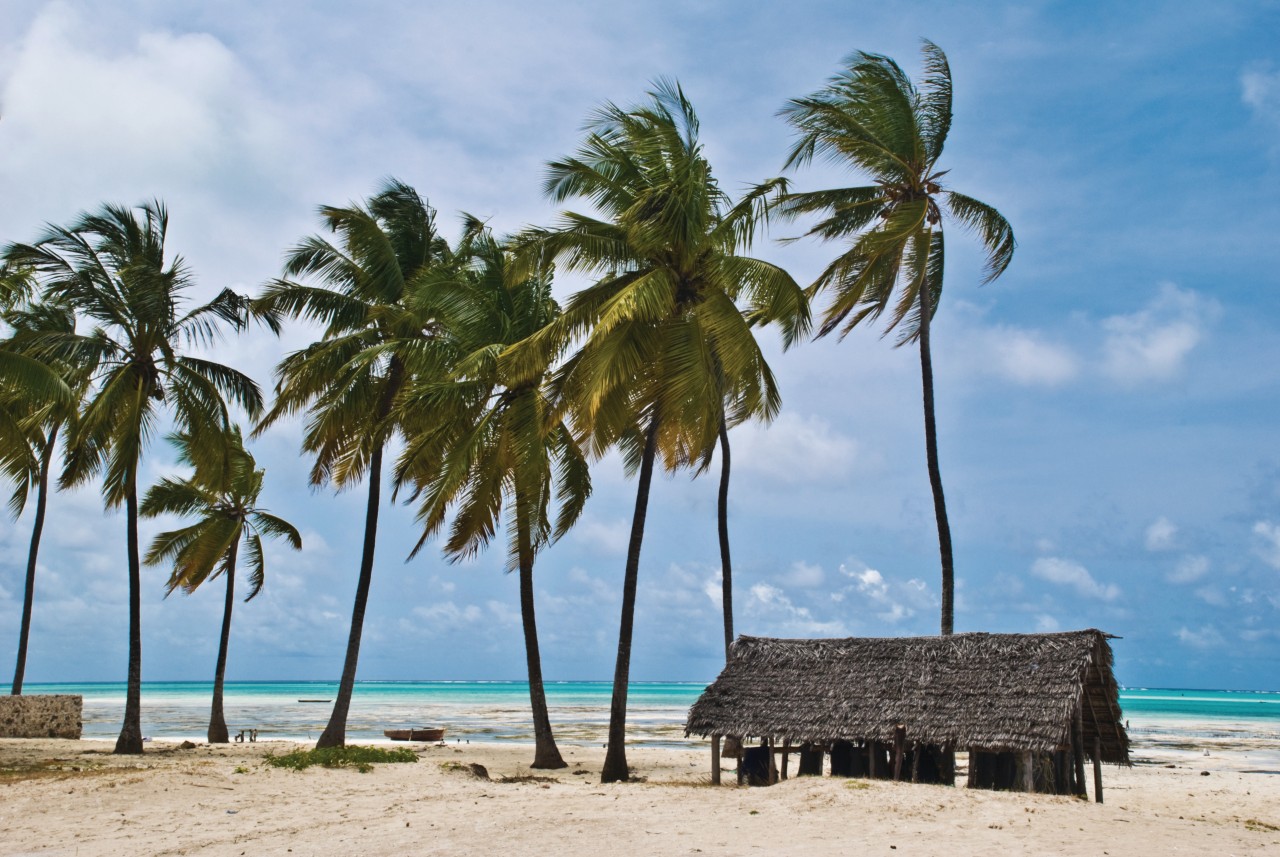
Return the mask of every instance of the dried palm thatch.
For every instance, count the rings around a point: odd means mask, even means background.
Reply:
[[[824,743],[839,740],[892,742],[900,725],[913,742],[951,748],[999,752],[1051,752],[1071,745],[1071,730],[1079,712],[1089,753],[1099,739],[1102,761],[1129,764],[1129,740],[1122,723],[1108,634],[1095,630],[1045,634],[960,634],[943,637],[818,639],[794,640],[742,636],[734,643],[729,664],[690,709],[685,735],[724,735],[780,741]]]

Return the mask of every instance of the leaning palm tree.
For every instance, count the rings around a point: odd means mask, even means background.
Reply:
[[[66,306],[93,325],[89,332],[48,332],[32,339],[32,352],[47,361],[68,363],[92,377],[91,389],[74,431],[67,438],[67,462],[59,481],[65,488],[102,472],[104,500],[109,509],[125,505],[129,586],[129,665],[124,719],[114,752],[142,753],[143,745],[140,722],[141,666],[141,588],[138,531],[138,471],[151,430],[166,412],[180,430],[202,439],[229,427],[228,398],[253,416],[262,409],[261,394],[252,379],[225,365],[184,353],[182,347],[213,343],[225,324],[239,330],[244,318],[244,300],[227,289],[207,303],[187,309],[186,293],[193,281],[181,259],[166,257],[167,211],[158,200],[134,210],[109,204],[67,228],[51,226],[34,245],[17,244],[6,247],[3,260],[11,267],[30,271],[49,302]]]
[[[244,600],[249,602],[260,592],[264,582],[263,535],[285,539],[295,550],[302,550],[302,539],[293,525],[257,506],[265,474],[243,445],[239,427],[233,427],[225,437],[225,449],[212,456],[202,453],[191,434],[177,434],[169,438],[178,450],[178,462],[195,468],[191,478],[165,478],[148,490],[141,504],[140,515],[148,518],[168,514],[197,518],[194,524],[157,535],[144,559],[148,565],[172,564],[172,572],[166,586],[166,596],[179,588],[190,595],[207,580],[221,575],[226,579],[225,600],[216,665],[210,719],[207,734],[209,743],[229,743],[229,734],[224,715],[223,696],[239,549],[243,541],[249,559],[249,591]],[[215,463],[198,466],[198,461]]]
[[[0,455],[0,468],[15,487],[8,505],[15,518],[22,514],[33,489],[36,499],[24,586],[24,596],[15,669],[11,689],[12,695],[21,695],[24,680],[34,600],[36,570],[47,507],[50,468],[61,431],[69,427],[74,432],[79,403],[87,390],[88,376],[67,365],[48,367],[64,377],[73,393],[72,397],[45,399],[34,397],[26,386],[0,382],[0,408],[22,426],[22,446],[11,455]],[[43,333],[74,333],[75,316],[68,308],[38,302],[21,304],[4,311],[2,318],[13,333],[3,344],[4,351],[20,353]]]
[[[421,294],[452,333],[462,354],[444,382],[431,380],[408,391],[405,403],[408,442],[397,469],[397,483],[412,483],[424,530],[414,554],[453,517],[444,551],[454,562],[474,556],[492,540],[505,513],[508,536],[508,570],[519,571],[521,612],[535,741],[533,768],[566,768],[554,739],[544,690],[535,615],[533,572],[536,552],[565,533],[578,518],[591,489],[587,463],[565,422],[558,415],[540,376],[525,377],[516,385],[503,376],[498,358],[507,347],[539,331],[559,315],[559,307],[551,295],[551,276],[544,270],[532,276],[514,276],[506,250],[475,219],[468,220],[468,252],[475,261],[454,280],[439,281]],[[560,504],[554,527],[549,512],[553,499]]]
[[[812,293],[830,289],[835,293],[822,319],[819,337],[838,330],[842,338],[862,321],[875,321],[889,309],[886,332],[899,328],[899,344],[918,343],[922,377],[927,465],[934,502],[942,570],[941,634],[954,632],[954,567],[949,526],[938,459],[929,330],[942,293],[944,262],[943,222],[948,218],[978,235],[987,253],[983,284],[994,280],[1008,267],[1016,247],[1011,226],[995,208],[946,187],[938,164],[952,119],[952,81],[946,57],[940,48],[926,40],[923,45],[925,76],[918,88],[891,58],[860,52],[848,57],[845,68],[820,91],[788,103],[781,113],[800,135],[787,160],[787,167],[806,164],[818,156],[849,165],[869,176],[872,185],[793,194],[785,205],[791,215],[817,214],[820,218],[807,235],[850,241],[850,247],[832,262],[811,286]]]
[[[343,746],[373,568],[381,490],[383,452],[387,443],[401,434],[394,407],[407,380],[440,371],[435,321],[419,314],[409,303],[416,279],[448,263],[452,256],[448,243],[435,232],[434,212],[411,187],[390,179],[381,191],[365,203],[342,208],[323,205],[318,212],[329,229],[341,239],[337,245],[317,235],[305,239],[287,256],[285,278],[274,281],[252,305],[253,312],[275,324],[283,315],[324,325],[320,340],[285,357],[277,367],[276,402],[256,428],[255,435],[281,418],[305,411],[308,415],[303,442],[303,450],[315,456],[309,480],[314,487],[330,483],[340,490],[367,478],[368,494],[361,559],[343,671],[331,716],[317,747]]]
[[[729,423],[751,414],[771,418],[781,404],[774,379],[751,329],[751,317],[783,319],[789,339],[804,332],[804,295],[792,278],[776,265],[737,255],[750,241],[769,203],[786,187],[782,179],[763,183],[734,205],[716,182],[698,140],[698,122],[692,106],[676,83],[660,80],[647,103],[627,110],[606,103],[588,122],[588,136],[574,157],[550,164],[545,189],[558,202],[577,197],[592,201],[600,216],[565,212],[555,228],[527,230],[519,239],[526,253],[554,260],[565,269],[597,276],[596,282],[573,297],[560,318],[507,353],[514,383],[536,376],[573,339],[583,341],[552,379],[589,451],[596,456],[620,446],[629,471],[640,474],[625,573],[604,782],[627,780],[625,721],[637,576],[653,467],[659,455],[668,471],[696,463],[717,440],[726,401],[732,403]],[[749,306],[746,314],[736,305],[739,298]]]

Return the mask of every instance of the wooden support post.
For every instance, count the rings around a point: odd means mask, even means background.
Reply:
[[[1030,751],[1024,751],[1022,755],[1023,771],[1023,791],[1030,793],[1034,793],[1035,789],[1034,780],[1034,754]]]
[[[1101,769],[1101,741],[1100,736],[1095,736],[1094,745],[1093,772],[1094,778],[1095,800],[1099,804],[1103,803],[1103,791]]]
[[[774,750],[774,739],[771,737],[764,742],[767,749],[767,758],[768,760],[767,771],[768,785],[776,784],[779,780],[779,774],[775,759]]]
[[[745,778],[745,773],[743,763],[743,740],[739,736],[736,741],[736,749],[737,781],[739,786],[743,785]]]
[[[918,783],[919,779],[920,757],[923,750],[922,745],[918,742],[914,742],[912,752],[911,779],[911,783]]]
[[[905,727],[900,725],[895,728],[894,739],[893,774],[893,781],[901,781],[901,776],[905,746]]]
[[[971,748],[967,751],[967,788],[976,788],[978,784],[978,752]]]
[[[1074,792],[1080,798],[1087,799],[1086,778],[1084,760],[1085,756],[1083,732],[1083,717],[1082,708],[1078,704],[1072,735],[1072,748],[1074,773],[1075,777]]]
[[[783,743],[782,752],[781,780],[788,780],[789,756],[791,748],[791,742],[789,738],[785,738]]]
[[[719,735],[712,735],[712,742],[711,784],[715,785],[721,785],[721,780],[720,746],[721,738]]]
[[[868,762],[868,779],[874,779],[877,777],[877,755],[879,746],[879,742],[873,740],[867,742]]]

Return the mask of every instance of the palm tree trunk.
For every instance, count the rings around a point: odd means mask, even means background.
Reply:
[[[732,577],[727,511],[730,477],[730,448],[726,424],[722,416],[719,435],[722,460],[722,469],[718,500],[718,523],[720,547],[722,562],[722,590],[725,654],[727,664],[733,638]]]
[[[529,688],[535,739],[535,758],[530,767],[540,769],[558,769],[567,767],[556,745],[549,717],[542,674],[535,616],[533,578],[534,555],[529,528],[529,519],[521,508],[521,503],[517,501],[517,531],[519,558],[521,612],[525,645]]]
[[[345,730],[356,673],[364,619],[370,587],[374,557],[380,496],[380,483],[383,446],[378,444],[371,457],[369,468],[369,487],[362,557],[343,672],[331,717],[317,744],[317,749],[345,746]]]
[[[232,614],[234,605],[234,578],[239,542],[238,537],[231,545],[226,565],[226,588],[224,609],[215,674],[210,720],[207,737],[209,743],[229,743],[229,734],[224,715],[224,682]]]
[[[934,390],[930,346],[930,329],[932,302],[926,286],[920,288],[921,313],[919,343],[921,365],[927,463],[933,496],[938,533],[942,575],[941,635],[951,635],[954,629],[954,569],[951,537],[938,459],[934,398]]]
[[[356,673],[364,619],[370,586],[375,551],[380,495],[381,468],[384,444],[379,440],[372,453],[369,466],[369,491],[361,563],[343,672],[333,711],[329,721],[317,743],[317,749],[345,746],[345,729]],[[375,431],[381,431],[404,377],[404,368],[399,358],[393,355],[390,360],[386,384],[375,417]]]
[[[143,744],[140,722],[141,651],[140,610],[141,585],[138,528],[138,506],[135,461],[130,467],[127,477],[126,493],[127,541],[129,586],[129,657],[125,711],[123,724],[114,749],[115,754],[142,754]]]
[[[655,411],[648,428],[639,476],[636,503],[625,571],[619,639],[611,705],[607,750],[601,777],[601,783],[628,781],[629,775],[625,752],[625,728],[631,646],[639,561],[656,449],[659,418]]]
[[[48,473],[53,452],[55,448],[58,429],[56,424],[50,431],[41,456],[36,507],[26,573],[23,608],[16,665],[11,688],[11,695],[21,695],[24,676],[33,605],[35,578],[39,547],[44,523],[47,501]]]

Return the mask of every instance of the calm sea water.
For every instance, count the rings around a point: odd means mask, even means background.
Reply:
[[[350,741],[381,740],[383,729],[416,726],[446,726],[448,741],[533,741],[526,682],[456,682],[392,681],[357,682],[346,732]],[[1142,688],[1122,690],[1121,703],[1136,749],[1248,746],[1263,748],[1280,746],[1280,692],[1249,692]],[[326,724],[337,688],[337,682],[234,682],[226,684],[225,709],[229,729],[257,728],[261,738],[316,739]],[[628,739],[637,745],[684,746],[683,726],[687,711],[704,687],[701,683],[636,683],[629,688]],[[209,682],[148,682],[142,687],[143,734],[154,737],[203,739],[207,725],[211,687]],[[607,682],[562,682],[547,684],[547,697],[558,740],[567,744],[604,743],[612,686]],[[123,715],[125,688],[124,683],[85,683],[77,684],[27,684],[26,693],[72,693],[84,696],[84,738],[115,738]]]

